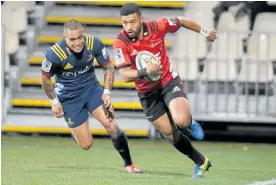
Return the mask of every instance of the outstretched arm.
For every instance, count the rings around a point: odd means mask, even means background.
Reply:
[[[190,30],[194,31],[203,35],[210,41],[212,42],[217,38],[216,31],[215,29],[211,29],[209,30],[205,28],[202,27],[198,24],[192,20],[185,17],[178,17],[179,23],[180,21],[180,26]]]

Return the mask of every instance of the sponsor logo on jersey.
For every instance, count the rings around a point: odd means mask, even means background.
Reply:
[[[83,69],[79,71],[73,72],[68,72],[64,71],[60,74],[63,76],[77,76],[81,74],[85,73],[90,70],[93,66],[93,62],[90,66],[87,66]]]

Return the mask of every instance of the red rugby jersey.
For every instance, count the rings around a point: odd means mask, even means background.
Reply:
[[[120,31],[113,43],[113,48],[115,56],[116,65],[117,69],[119,69],[127,67],[131,67],[131,69],[137,70],[135,62],[135,59],[138,53],[139,52],[145,50],[150,52],[157,56],[161,60],[161,64],[163,65],[162,71],[162,75],[160,80],[155,82],[149,81],[145,78],[139,79],[135,82],[136,90],[143,94],[154,90],[158,88],[166,86],[172,79],[178,77],[178,73],[174,70],[170,63],[169,58],[167,54],[164,37],[165,37],[166,33],[173,33],[177,31],[180,26],[180,21],[176,18],[163,18],[152,21],[147,21],[143,22],[143,40],[130,39],[124,30]]]

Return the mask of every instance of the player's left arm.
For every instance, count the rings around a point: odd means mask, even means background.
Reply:
[[[202,27],[198,24],[192,20],[188,18],[184,17],[177,17],[178,21],[179,19],[180,26],[190,30],[194,31],[203,35],[210,41],[213,42],[217,37],[216,33],[216,29],[215,28],[209,29],[204,28]]]
[[[101,40],[95,37],[94,38],[94,46],[93,46],[96,51],[96,58],[100,66],[101,65],[103,67],[104,71],[104,90],[106,94],[109,94],[112,89],[114,83],[115,69],[114,64],[111,63],[110,57],[104,45]]]
[[[169,33],[174,33],[181,27],[194,31],[203,35],[210,41],[212,42],[217,38],[216,31],[215,29],[209,29],[209,30],[202,27],[198,24],[192,20],[185,17],[174,17],[170,18],[164,18],[157,20],[159,27],[164,33],[164,34]]]

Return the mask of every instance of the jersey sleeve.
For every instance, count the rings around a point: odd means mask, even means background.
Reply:
[[[46,76],[50,77],[54,76],[57,72],[57,70],[62,61],[59,58],[52,50],[53,49],[48,49],[45,54],[44,60],[43,60],[41,68],[42,73],[48,75]]]
[[[99,64],[99,65],[104,66],[108,64],[110,60],[110,56],[109,55],[106,48],[103,43],[99,38],[95,37],[93,39],[93,47],[92,49]]]
[[[180,22],[178,18],[177,17],[173,17],[171,18],[162,18],[157,20],[157,22],[159,29],[166,33],[175,33],[180,27]]]
[[[127,47],[121,40],[117,39],[113,42],[113,50],[115,58],[115,64],[117,69],[119,69],[127,67],[131,67],[131,62],[129,53]]]

